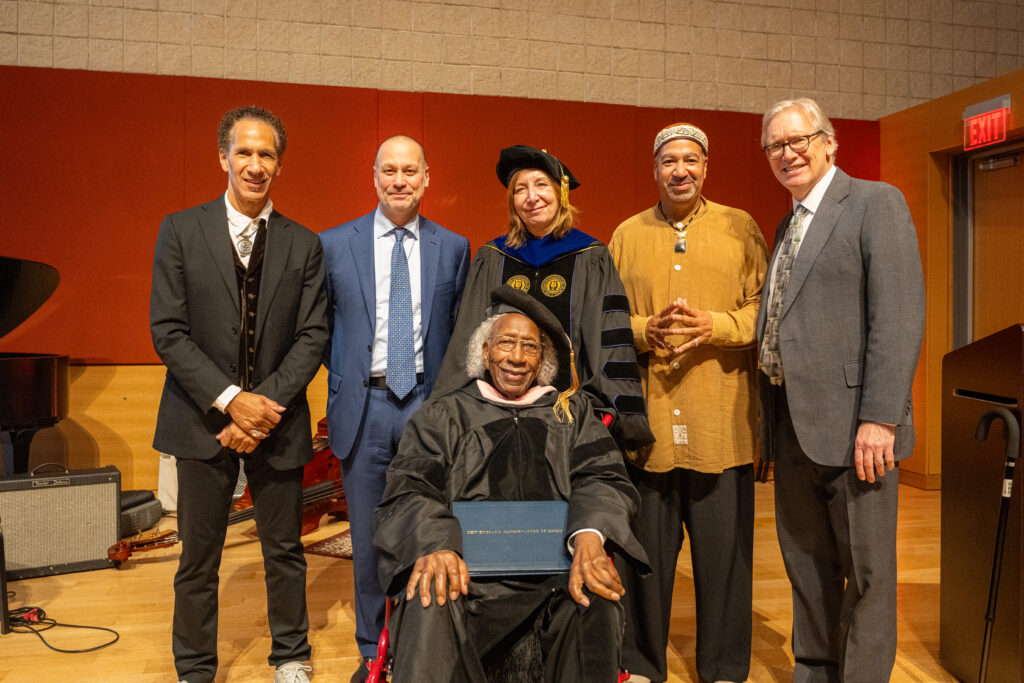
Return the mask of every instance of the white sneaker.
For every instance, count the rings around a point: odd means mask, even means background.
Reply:
[[[311,683],[305,672],[311,672],[313,667],[302,664],[302,662],[293,661],[278,666],[275,672],[274,683]]]

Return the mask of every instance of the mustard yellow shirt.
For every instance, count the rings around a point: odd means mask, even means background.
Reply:
[[[608,245],[630,301],[632,331],[639,361],[650,425],[657,441],[651,446],[626,453],[634,465],[649,471],[664,472],[679,467],[712,474],[753,461],[757,418],[755,325],[767,260],[766,242],[755,221],[744,211],[705,200],[686,232],[687,251],[675,252],[676,234],[658,205],[626,220],[615,231]],[[690,306],[710,312],[713,322],[710,342],[677,355],[648,346],[644,331],[649,319],[678,298],[684,298]]]

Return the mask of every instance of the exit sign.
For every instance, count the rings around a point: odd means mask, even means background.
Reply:
[[[1005,141],[1007,136],[1007,128],[1010,110],[1003,107],[964,119],[964,150],[969,150],[994,144]]]
[[[1012,108],[1011,97],[1008,93],[1007,94],[968,106],[963,112],[962,117],[964,128],[964,150],[970,150],[1003,142],[1007,139],[1007,130],[1012,127]]]

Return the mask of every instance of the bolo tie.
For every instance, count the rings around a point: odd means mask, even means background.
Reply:
[[[242,233],[239,234],[238,250],[241,256],[248,256],[251,252],[253,248],[252,238],[257,231],[261,221],[253,220]]]

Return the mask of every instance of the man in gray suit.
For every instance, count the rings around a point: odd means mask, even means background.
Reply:
[[[794,210],[779,224],[757,323],[761,372],[762,460],[775,462],[775,497],[778,537],[793,593],[794,681],[888,681],[896,654],[896,569],[897,461],[912,454],[913,440],[911,389],[924,331],[924,286],[915,230],[903,195],[891,185],[852,178],[834,165],[838,143],[831,123],[813,99],[779,101],[763,117],[762,144],[777,180],[792,193]]]
[[[252,495],[266,574],[268,618],[272,641],[269,663],[275,667],[274,683],[308,683],[304,661],[310,658],[305,591],[306,567],[301,540],[303,466],[312,459],[310,414],[304,390],[318,369],[328,336],[322,250],[318,236],[274,210],[269,194],[280,171],[286,140],[282,121],[264,108],[244,107],[226,112],[218,130],[220,164],[228,176],[228,191],[210,202],[165,217],[155,247],[150,319],[154,347],[167,368],[153,448],[176,456],[179,488],[177,517],[182,549],[176,576],[172,644],[178,678],[189,683],[212,683],[217,669],[218,572],[232,497],[242,460]]]

